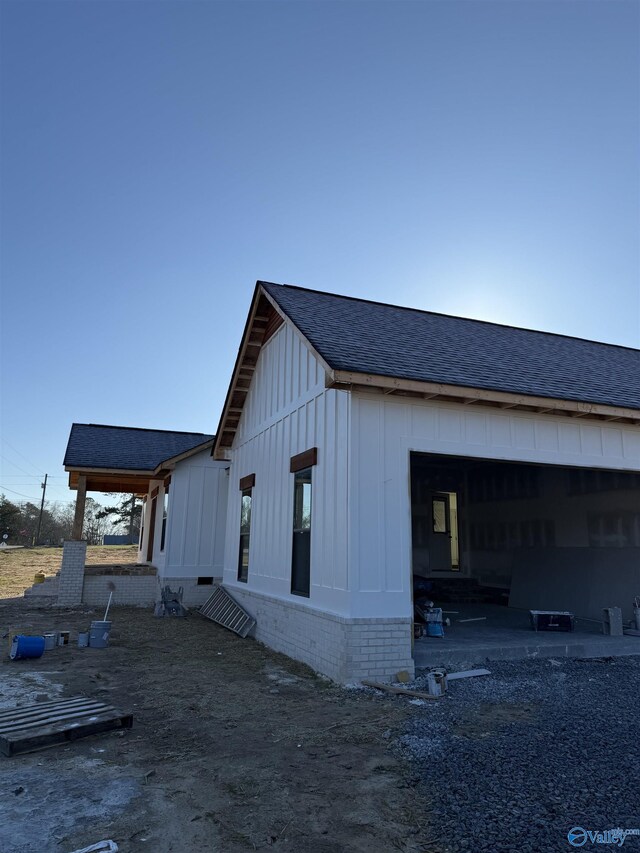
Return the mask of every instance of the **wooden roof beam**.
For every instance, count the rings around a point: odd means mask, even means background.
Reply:
[[[326,382],[327,387],[342,387],[353,388],[364,387],[381,391],[387,390],[420,392],[422,396],[429,394],[458,401],[469,400],[475,405],[498,405],[504,409],[522,409],[528,411],[535,411],[540,408],[546,409],[545,414],[549,414],[601,419],[602,415],[627,420],[631,423],[640,424],[640,410],[604,404],[529,395],[519,393],[452,385],[419,380],[404,379],[380,375],[359,373],[354,371],[329,370]]]

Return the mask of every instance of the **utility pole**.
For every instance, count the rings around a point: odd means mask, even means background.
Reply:
[[[43,491],[38,524],[34,545],[38,544],[40,536],[41,525],[44,507],[46,491],[48,474],[45,473],[45,478],[43,483],[41,483],[41,487]]]

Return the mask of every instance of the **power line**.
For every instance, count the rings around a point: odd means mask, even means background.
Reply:
[[[20,466],[13,462],[7,457],[4,454],[0,454],[1,458],[5,460],[6,462],[20,471],[22,475],[25,475],[29,477],[36,477],[41,480],[41,475],[33,475]]]
[[[3,478],[14,478],[27,477],[33,480],[37,480],[41,481],[42,477],[37,475],[23,474],[3,474]],[[63,475],[49,475],[49,479],[67,479],[67,477]]]
[[[11,449],[16,453],[33,468],[38,472],[38,476],[42,477],[44,474],[35,463],[34,463],[7,441],[5,438],[0,439]]]
[[[18,492],[5,486],[0,486],[0,487],[3,491],[7,491],[20,496],[26,498],[30,501],[37,500],[33,496]]]
[[[4,491],[9,491],[19,496],[27,499],[30,503],[34,503],[38,499],[34,496],[26,495],[7,488],[0,485],[0,494],[4,493]],[[57,498],[52,500],[47,501],[47,504],[53,505],[58,504],[64,504],[75,505],[76,501],[73,499],[66,501]],[[21,505],[24,503],[19,501],[17,505]]]

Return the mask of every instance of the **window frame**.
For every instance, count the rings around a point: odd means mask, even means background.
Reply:
[[[243,583],[248,583],[250,555],[251,525],[251,520],[253,505],[253,488],[255,484],[255,473],[242,478],[239,484],[241,496],[240,505],[240,517],[237,574],[237,581]],[[246,525],[243,525],[244,502],[247,497],[249,502]]]
[[[169,503],[169,486],[167,485],[164,490],[163,501],[163,515],[162,519],[161,530],[160,553],[164,553],[166,546],[166,538]]]
[[[291,580],[290,591],[292,595],[309,598],[311,587],[311,546],[313,511],[313,468],[317,463],[317,448],[314,447],[291,458],[290,463],[290,472],[293,476],[292,548],[291,559]],[[305,523],[305,506],[308,506],[308,515]],[[305,486],[308,486],[308,500],[305,496]]]

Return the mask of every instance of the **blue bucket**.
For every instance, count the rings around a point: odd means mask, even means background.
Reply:
[[[43,636],[37,636],[17,635],[13,637],[10,653],[10,658],[13,660],[31,658],[38,658],[43,655],[45,648],[45,640]]]

